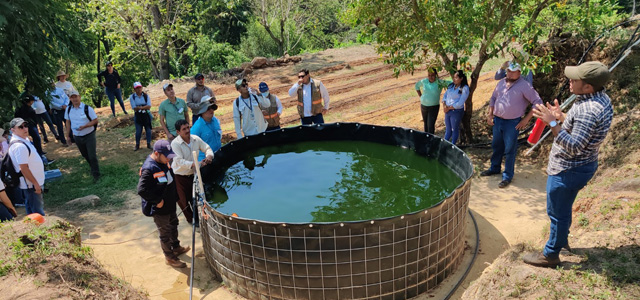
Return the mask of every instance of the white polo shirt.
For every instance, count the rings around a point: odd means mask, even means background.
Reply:
[[[91,119],[88,119],[84,111],[85,104],[81,103],[77,109],[71,104],[65,111],[64,119],[70,120],[71,124],[71,128],[74,136],[84,136],[89,134],[93,132],[94,130],[93,126],[88,127],[81,130],[78,130],[79,127],[84,125],[97,118],[96,114],[92,107],[88,106],[88,113]]]
[[[20,142],[15,142],[9,149],[9,154],[11,157],[16,172],[20,172],[20,164],[27,164],[31,172],[36,180],[38,185],[43,186],[45,181],[45,174],[43,162],[36,149],[30,141],[22,138],[14,134],[11,140],[18,140],[27,144],[31,153],[24,144]],[[20,189],[25,189],[34,187],[33,183],[21,176],[20,183]]]

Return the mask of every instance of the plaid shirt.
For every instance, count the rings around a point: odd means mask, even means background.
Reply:
[[[576,102],[568,112],[559,135],[555,137],[549,157],[549,161],[547,171],[548,175],[555,175],[563,171],[596,161],[598,158],[599,148],[606,136],[610,127],[612,121],[613,111],[610,99],[604,90],[595,93],[576,96]]]

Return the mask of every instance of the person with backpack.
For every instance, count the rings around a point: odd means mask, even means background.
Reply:
[[[268,124],[266,131],[275,130],[280,129],[280,117],[282,113],[283,106],[279,98],[275,94],[270,93],[269,88],[266,82],[261,82],[259,85],[259,89],[261,96],[268,99],[270,103],[270,105],[262,110],[263,115]]]
[[[140,146],[140,142],[143,126],[146,134],[147,148],[151,149],[152,132],[151,113],[150,111],[151,107],[151,102],[148,94],[144,93],[142,84],[139,82],[134,82],[133,87],[135,92],[130,95],[130,101],[131,107],[134,112],[134,120],[136,132],[135,133],[135,140],[136,142],[134,150],[135,151],[139,150]]]
[[[100,174],[96,150],[96,132],[98,121],[97,116],[93,108],[81,102],[81,98],[77,90],[75,90],[70,93],[70,98],[71,104],[65,112],[66,126],[72,130],[74,139],[77,146],[82,155],[89,164],[91,169],[91,172],[95,183],[100,179]],[[67,139],[69,144],[71,143],[70,136]]]
[[[5,186],[1,180],[0,182],[0,222],[5,221],[13,220],[17,216],[17,212],[10,199],[5,191]]]
[[[29,132],[29,126],[28,122],[21,118],[13,118],[10,123],[10,127],[13,134],[10,142],[8,155],[3,160],[1,177],[4,184],[13,186],[19,188],[19,192],[16,193],[24,202],[27,214],[38,213],[43,216],[45,215],[43,208],[43,198],[42,193],[45,180],[45,174],[43,161],[32,143],[28,140]]]
[[[234,102],[233,109],[233,116],[236,134],[238,139],[242,138],[246,136],[253,135],[264,132],[267,128],[267,124],[262,113],[262,109],[270,106],[269,99],[257,96],[251,92],[246,79],[241,79],[236,81],[235,86],[240,95]]]

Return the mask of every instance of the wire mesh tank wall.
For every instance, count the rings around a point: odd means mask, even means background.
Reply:
[[[202,212],[202,235],[206,258],[215,273],[233,291],[246,298],[255,299],[408,299],[434,288],[456,269],[462,259],[464,247],[464,233],[469,198],[470,180],[473,170],[470,160],[462,151],[437,137],[424,133],[406,129],[356,124],[326,124],[328,125],[297,127],[237,141],[224,147],[216,155],[217,162],[206,171],[205,179],[219,176],[215,171],[222,169],[232,161],[239,161],[243,151],[265,145],[303,140],[361,140],[407,147],[423,155],[435,158],[458,174],[464,181],[451,195],[433,207],[389,218],[350,222],[290,224],[247,219],[223,214],[206,204]]]

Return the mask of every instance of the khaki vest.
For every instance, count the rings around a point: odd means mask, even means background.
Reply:
[[[267,113],[264,117],[268,124],[268,128],[280,126],[280,118],[278,114],[278,109],[276,99],[274,95],[270,93],[269,94],[270,106],[264,109]]]
[[[319,85],[320,87],[321,82],[317,80],[313,80],[311,83],[311,95],[312,105],[311,109],[312,113],[312,117],[323,112],[324,107],[322,104],[322,96],[320,92]],[[300,87],[297,92],[298,96],[298,107],[297,105],[298,112],[301,118],[304,118],[303,90],[304,88]]]

